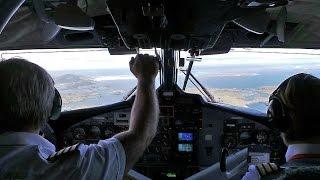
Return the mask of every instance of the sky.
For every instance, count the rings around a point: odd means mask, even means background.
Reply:
[[[22,57],[43,67],[48,71],[69,70],[101,69],[124,69],[129,67],[128,63],[131,57],[136,55],[110,55],[107,49],[58,49],[54,50],[24,50],[4,51],[0,51],[1,57],[3,59],[7,59],[13,57]],[[310,63],[320,66],[320,50],[296,49],[267,49],[269,48],[261,49],[241,49],[232,49],[229,53],[225,54],[216,55],[202,56],[202,62],[195,62],[198,67],[205,66],[216,66],[253,65],[261,65],[298,64],[296,65]],[[142,50],[141,53],[145,53],[154,54],[154,50]],[[188,57],[187,53],[183,52],[181,56],[184,57]]]

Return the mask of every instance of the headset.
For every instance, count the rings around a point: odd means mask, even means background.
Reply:
[[[51,110],[50,115],[48,119],[51,120],[57,120],[59,117],[61,113],[62,105],[62,100],[61,96],[59,92],[55,87],[55,95],[53,101],[53,105]],[[49,140],[51,142],[56,142],[55,136],[54,135],[54,131],[50,125],[49,125],[47,121],[43,126],[40,131],[40,135],[45,135],[45,138]]]
[[[286,132],[292,126],[293,120],[289,114],[289,110],[282,100],[279,96],[279,94],[280,90],[284,90],[287,86],[289,81],[294,77],[300,80],[302,80],[301,82],[305,83],[305,80],[309,78],[313,78],[314,77],[308,74],[301,73],[293,76],[287,79],[282,83],[279,86],[272,94],[269,99],[269,104],[267,114],[270,122],[272,126],[282,132]],[[303,86],[308,86],[305,84],[303,84]]]
[[[55,87],[55,95],[54,97],[52,109],[49,117],[49,120],[57,120],[59,117],[61,113],[62,105],[62,99],[60,94],[58,90]]]
[[[279,86],[271,95],[269,99],[269,104],[268,108],[267,113],[269,120],[269,121],[273,127],[277,129],[281,132],[285,132],[290,128],[292,123],[292,119],[289,114],[288,108],[287,107],[283,102],[279,96],[279,91],[286,87],[288,83],[291,78],[289,78],[279,85]]]

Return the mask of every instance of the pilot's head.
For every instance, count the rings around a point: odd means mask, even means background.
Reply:
[[[270,97],[269,101],[269,105],[268,114],[273,125],[277,128],[282,132],[282,136],[286,144],[303,143],[320,143],[320,79],[308,74],[300,73],[289,78],[280,85],[273,93]]]
[[[41,127],[45,124],[49,117],[52,109],[55,92],[54,83],[51,77],[44,69],[37,65],[22,59],[11,59],[7,60],[0,61],[0,85],[1,83],[0,92],[0,127],[2,131],[17,131],[38,132]]]

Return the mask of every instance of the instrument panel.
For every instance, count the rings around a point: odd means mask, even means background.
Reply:
[[[63,139],[63,145],[65,146],[78,143],[82,143],[86,144],[95,143],[102,139],[112,138],[111,137],[118,132],[121,132],[127,130],[130,117],[130,109],[125,109],[120,111],[109,113],[104,114],[90,118],[74,125],[69,128],[64,134]]]
[[[214,108],[204,106],[200,96],[177,93],[159,93],[160,112],[158,130],[155,137],[140,159],[135,165],[134,169],[142,174],[153,179],[161,179],[174,177],[180,179],[188,177],[213,164],[219,161],[222,148],[226,148],[231,154],[249,146],[249,154],[250,162],[254,164],[265,162],[283,162],[284,147],[278,134],[270,130],[264,126],[248,119]],[[68,146],[77,143],[83,143],[85,144],[96,143],[101,139],[107,139],[120,132],[127,130],[129,125],[131,108],[124,108],[99,115],[82,121],[69,127],[63,134],[63,146]]]
[[[225,120],[224,124],[223,147],[227,148],[230,153],[236,152],[241,149],[248,147],[249,149],[249,159],[250,163],[256,165],[262,163],[271,162],[275,162],[281,165],[284,161],[283,155],[285,152],[285,147],[277,132],[272,131],[257,123],[249,122],[240,118],[231,118]]]

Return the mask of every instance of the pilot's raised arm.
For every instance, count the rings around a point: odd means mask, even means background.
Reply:
[[[82,158],[79,162],[81,171],[79,171],[78,178],[91,179],[122,179],[124,174],[131,169],[147,147],[151,142],[156,133],[158,122],[158,116],[159,110],[155,87],[155,78],[158,72],[158,60],[152,56],[138,54],[135,58],[131,58],[130,65],[130,70],[136,77],[138,81],[137,86],[137,90],[135,100],[132,108],[129,127],[127,131],[117,134],[113,137],[111,139],[101,140],[96,144],[79,146],[78,149],[81,154]]]
[[[158,116],[159,110],[155,87],[155,78],[158,72],[158,60],[152,56],[138,54],[135,58],[131,58],[130,65],[130,70],[136,77],[138,81],[137,86],[137,90],[135,100],[132,108],[129,127],[127,131],[117,134],[113,138],[105,140],[100,140],[98,144],[88,145],[82,145],[78,147],[79,151],[82,153],[83,159],[79,161],[81,168],[79,179],[81,177],[87,179],[122,179],[124,174],[131,169],[147,147],[151,142],[156,133],[158,122]]]
[[[158,60],[154,57],[147,55],[138,55],[130,60],[130,69],[138,80],[136,98],[132,108],[129,129],[109,139],[101,140],[96,144],[87,145],[81,144],[77,144],[57,151],[54,145],[39,135],[39,131],[48,120],[50,118],[55,116],[61,106],[57,90],[54,87],[54,82],[48,73],[39,66],[22,59],[12,59],[0,62],[0,81],[1,85],[0,92],[0,131],[0,179],[111,179],[123,179],[124,174],[133,167],[135,163],[152,140],[156,133],[158,121],[158,115],[159,111],[155,88],[155,80],[158,70]]]
[[[130,69],[135,76],[138,80],[137,89],[135,100],[131,112],[131,117],[130,121],[129,130],[113,136],[117,139],[122,143],[126,154],[126,164],[125,168],[126,172],[131,169],[140,156],[144,153],[143,152],[151,142],[155,135],[157,130],[159,111],[158,101],[157,99],[155,87],[155,79],[158,72],[159,66],[158,59],[152,56],[139,54],[135,58],[131,58],[130,65]]]

